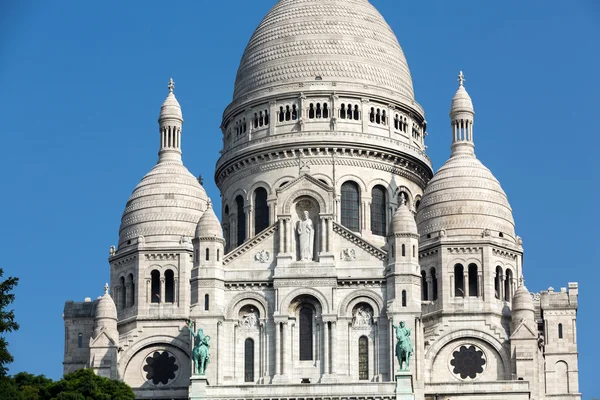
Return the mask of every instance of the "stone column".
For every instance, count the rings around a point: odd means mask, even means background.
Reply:
[[[160,279],[160,303],[164,303],[165,301],[165,279],[163,275]]]
[[[221,353],[222,341],[223,337],[222,326],[223,325],[222,321],[218,321],[217,324],[217,344],[216,349],[217,353],[216,368],[216,376],[217,384],[221,384],[221,373],[220,375],[222,359]]]
[[[173,303],[179,306],[179,291],[178,278],[174,278],[174,299]]]
[[[244,207],[246,223],[246,240],[247,240],[254,236],[253,212],[253,207],[250,205],[248,205]]]
[[[324,348],[323,346],[324,355],[323,360],[324,364],[324,374],[327,375],[330,373],[329,360],[329,353],[330,355],[329,346],[329,322],[325,321],[323,321],[324,333]]]
[[[498,281],[499,293],[499,297],[501,301],[504,301],[504,278],[503,273],[499,273],[501,274],[498,274]]]
[[[279,322],[275,322],[275,374],[277,375],[281,375],[281,323]]]
[[[282,375],[286,375],[290,372],[288,370],[289,358],[289,350],[290,344],[289,331],[289,324],[286,320],[283,324],[283,350],[282,371]]]
[[[427,289],[426,287],[427,293],[427,300],[432,301],[433,299],[433,289],[432,278],[430,274],[426,279],[427,285]]]
[[[152,280],[148,279],[146,281],[146,303],[149,304],[151,303],[151,281]]]
[[[362,104],[361,110],[361,114],[360,116],[362,120],[362,130],[363,134],[368,132],[369,120],[369,112],[370,114],[369,105],[369,99],[364,98],[360,100]]]
[[[480,270],[478,270],[477,280],[478,290],[478,297],[483,299],[484,297],[484,291],[483,282],[482,271]]]
[[[278,220],[279,240],[279,253],[285,253],[285,227],[284,220],[285,219],[281,218]]]
[[[463,289],[464,297],[470,297],[469,282],[468,267],[467,267],[463,269]]]
[[[331,352],[333,355],[335,347],[339,344],[337,330],[337,321],[333,320],[335,321],[331,321],[331,339],[332,347]],[[338,363],[334,363],[333,361],[333,357],[331,357],[331,364],[330,369],[332,374],[337,374],[337,368]]]
[[[330,217],[326,219],[327,231],[327,241],[326,239],[327,244],[326,251],[331,254],[332,243],[331,243],[333,239],[333,219],[334,218]]]
[[[285,220],[286,226],[286,253],[292,253],[293,250],[292,245],[292,241],[294,237],[294,230],[292,224],[291,218],[286,216]]]
[[[455,297],[455,280],[454,275],[452,272],[450,275],[450,297]]]
[[[324,217],[320,217],[320,252],[325,252],[326,250],[326,233],[327,225],[326,218]]]
[[[379,377],[379,350],[380,346],[379,337],[379,332],[378,319],[380,318],[373,318],[374,341],[374,350],[373,348],[374,354],[374,364],[373,373],[375,377]]]
[[[267,135],[272,135],[276,134],[275,129],[277,121],[277,110],[276,105],[277,105],[276,101],[270,101],[269,106],[269,126],[267,131]]]
[[[276,220],[276,216],[277,200],[275,199],[271,200],[268,200],[269,214],[269,226],[275,223]]]

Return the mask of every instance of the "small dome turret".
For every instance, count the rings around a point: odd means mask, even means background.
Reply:
[[[406,199],[403,193],[400,196],[400,205],[394,214],[392,219],[391,228],[391,234],[405,233],[409,233],[413,234],[418,235],[417,227],[413,213],[409,210],[406,204]]]
[[[532,320],[534,317],[534,310],[535,312],[533,301],[530,293],[522,282],[514,294],[512,301],[512,305],[513,317],[518,313],[524,313],[524,315],[530,316]]]
[[[104,295],[98,298],[98,303],[96,304],[95,315],[95,322],[93,335],[94,339],[104,329],[110,337],[114,339],[118,338],[117,323],[117,312],[115,304],[109,293],[109,288],[108,284],[105,284],[104,289]]]
[[[223,232],[222,227],[212,207],[212,202],[209,200],[207,209],[202,216],[199,221],[196,228],[195,235],[196,238],[207,237],[212,237],[223,238]]]
[[[171,77],[168,85],[169,93],[162,105],[161,108],[158,121],[160,123],[167,119],[176,119],[183,123],[183,119],[181,107],[179,103],[174,94],[174,85],[175,83]]]

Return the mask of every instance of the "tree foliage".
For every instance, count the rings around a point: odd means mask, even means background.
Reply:
[[[7,365],[15,360],[8,350],[8,343],[4,335],[5,333],[14,331],[19,329],[19,325],[15,320],[14,310],[7,311],[7,307],[14,301],[15,295],[11,292],[18,283],[18,278],[10,277],[4,281],[0,281],[0,378],[5,377],[8,371]],[[3,275],[3,271],[0,267],[0,279]]]
[[[36,376],[23,372],[11,377],[4,377],[0,379],[0,399],[7,400],[134,400],[135,396],[132,389],[125,383],[98,376],[90,369],[82,369],[66,375],[61,380],[54,382],[42,375]]]

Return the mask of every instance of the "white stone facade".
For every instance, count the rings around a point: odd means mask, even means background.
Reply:
[[[159,162],[134,190],[123,214],[118,246],[110,248],[111,292],[94,301],[65,303],[65,372],[85,367],[132,385],[139,399],[255,399],[578,399],[576,323],[578,284],[570,282],[568,289],[531,294],[523,286],[523,244],[516,234],[511,208],[499,182],[475,156],[473,140],[474,108],[461,76],[451,108],[452,156],[435,176],[425,150],[426,123],[423,109],[416,103],[406,59],[390,27],[367,0],[280,0],[255,30],[239,66],[233,100],[222,115],[223,148],[214,175],[221,194],[221,224],[203,188],[181,162],[183,115],[171,84],[159,117]],[[190,335],[187,325],[191,319],[211,337],[211,357],[205,377],[192,376]],[[410,328],[414,351],[408,372],[398,373],[393,325],[402,321]]]

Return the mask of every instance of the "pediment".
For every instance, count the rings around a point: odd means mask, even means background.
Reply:
[[[103,328],[96,338],[93,338],[90,343],[90,347],[103,347],[116,346],[117,342],[113,339],[107,334],[105,329]]]
[[[510,339],[537,339],[537,332],[535,332],[523,321],[521,321],[517,328],[516,328],[512,334],[511,333]]]
[[[292,205],[297,198],[305,196],[313,198],[318,204],[320,214],[333,214],[333,206],[334,192],[333,188],[308,174],[304,174],[292,181],[277,190],[278,200],[278,214],[283,215],[289,215],[292,211]]]
[[[341,225],[334,222],[333,225],[333,231],[341,240],[342,244],[338,249],[341,253],[340,258],[344,261],[353,261],[358,251],[359,251],[371,258],[379,260],[379,262],[387,260],[387,252],[375,245],[367,241],[355,233]],[[354,250],[355,255],[349,254],[350,250]]]
[[[241,260],[246,267],[254,263],[269,266],[275,261],[275,233],[278,229],[278,223],[275,223],[254,237],[248,240],[241,245],[234,249],[223,258],[223,266],[230,266]]]

